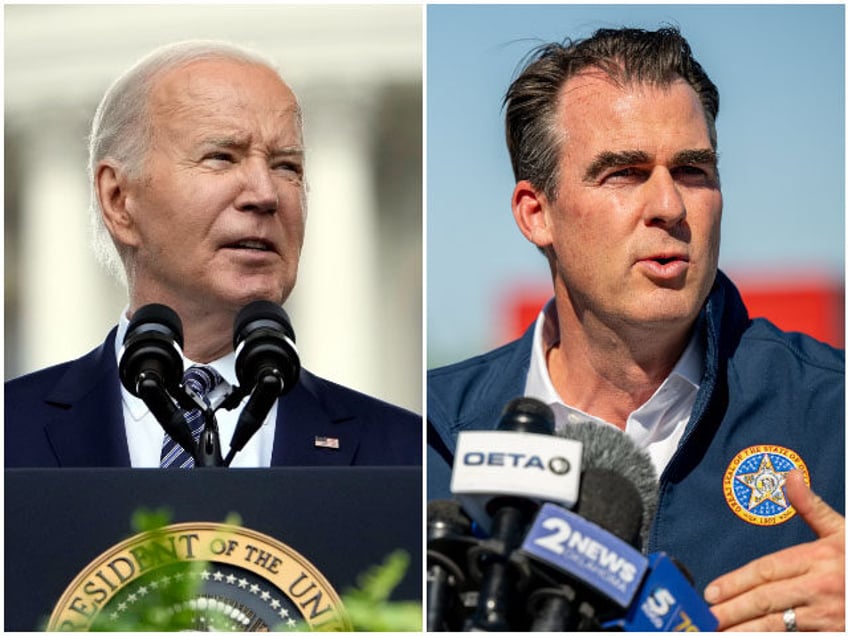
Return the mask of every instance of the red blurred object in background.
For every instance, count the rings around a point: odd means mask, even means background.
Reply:
[[[766,317],[785,331],[799,331],[839,348],[844,348],[845,340],[845,306],[844,283],[823,275],[789,276],[783,277],[772,274],[767,277],[763,275],[753,276],[740,275],[734,280],[739,288],[751,317]]]
[[[766,317],[785,331],[800,331],[836,347],[845,348],[845,305],[844,284],[826,275],[817,274],[780,276],[775,274],[763,275],[730,275],[741,292],[751,317]],[[504,317],[500,343],[508,342],[520,336],[535,319],[543,305],[552,294],[550,287],[535,285],[514,286],[506,295],[504,302],[505,310],[500,315]]]

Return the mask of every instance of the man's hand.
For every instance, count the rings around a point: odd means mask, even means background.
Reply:
[[[736,570],[715,579],[705,590],[705,599],[713,604],[712,611],[719,620],[719,629],[731,631],[787,631],[782,615],[789,607],[795,610],[797,629],[801,631],[845,631],[845,603],[844,518],[831,508],[806,485],[800,472],[794,469],[786,478],[786,495],[798,513],[820,538],[811,542],[791,547],[757,559]]]

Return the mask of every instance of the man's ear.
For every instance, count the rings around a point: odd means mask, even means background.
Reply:
[[[522,234],[531,242],[544,251],[552,242],[552,231],[549,220],[549,204],[546,196],[538,190],[527,180],[521,180],[515,186],[512,197],[512,209],[514,218]]]
[[[119,167],[104,161],[97,165],[94,176],[95,193],[98,198],[104,223],[114,240],[119,244],[129,247],[138,245],[138,236],[134,218],[128,202],[128,184],[124,172]]]

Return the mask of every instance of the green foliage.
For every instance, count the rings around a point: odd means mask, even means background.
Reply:
[[[358,589],[346,590],[342,597],[342,602],[356,631],[408,631],[421,632],[423,611],[421,602],[393,602],[389,600],[391,593],[402,579],[409,565],[409,555],[400,549],[390,554],[382,564],[373,567],[358,577]]]
[[[145,508],[139,508],[132,515],[131,522],[131,526],[136,533],[149,532],[159,532],[171,522],[171,511],[165,508],[154,510],[149,510]]]

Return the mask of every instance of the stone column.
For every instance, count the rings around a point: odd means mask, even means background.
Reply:
[[[21,371],[28,371],[79,356],[101,343],[109,327],[116,322],[125,293],[117,283],[112,283],[96,262],[89,244],[88,193],[86,173],[85,124],[69,116],[32,113],[41,120],[38,127],[28,127],[19,139],[17,155],[6,159],[20,162],[18,225],[20,232],[17,248],[19,279],[17,283],[21,300],[18,322],[19,346]]]
[[[364,88],[327,92],[316,86],[299,91],[305,115],[306,170],[309,187],[309,211],[298,282],[289,304],[304,366],[332,380],[371,394],[378,394],[379,384],[377,347],[380,336],[374,320],[382,302],[377,288],[375,249],[377,235],[374,208],[373,176],[368,149],[371,126],[368,95]]]

